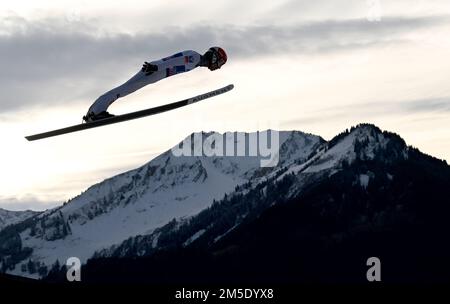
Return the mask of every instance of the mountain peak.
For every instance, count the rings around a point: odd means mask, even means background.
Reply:
[[[380,159],[383,161],[391,162],[400,159],[406,159],[408,156],[408,148],[405,142],[401,137],[394,133],[384,131],[372,124],[363,123],[345,130],[336,136],[327,143],[326,148],[316,155],[307,168],[302,168],[306,172],[316,172],[324,170],[343,168],[344,163],[349,164],[359,160],[369,160]]]
[[[377,126],[373,124],[369,123],[360,123],[350,129],[353,130],[351,129],[358,130],[374,131],[378,133],[382,133],[382,130]]]

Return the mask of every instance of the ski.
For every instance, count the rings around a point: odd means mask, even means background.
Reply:
[[[235,85],[231,84],[230,85],[193,97],[183,100],[151,108],[129,113],[115,116],[113,117],[95,121],[94,122],[84,123],[63,128],[46,132],[24,137],[29,141],[32,141],[79,131],[98,127],[131,120],[153,115],[176,109],[185,106],[222,94],[227,92],[233,89]]]

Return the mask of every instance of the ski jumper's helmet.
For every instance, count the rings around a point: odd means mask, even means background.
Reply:
[[[223,65],[226,63],[227,59],[227,55],[223,49],[219,47],[211,47],[209,50],[210,53],[211,51],[211,58],[209,66],[212,69],[220,69],[222,65]]]

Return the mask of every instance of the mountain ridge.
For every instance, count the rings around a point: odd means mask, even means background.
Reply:
[[[317,173],[335,168],[338,163],[344,163],[344,166],[354,161],[356,154],[353,149],[355,139],[366,141],[366,154],[361,151],[357,151],[362,155],[367,155],[373,158],[373,146],[375,141],[385,139],[374,136],[373,130],[378,135],[383,134],[380,129],[372,125],[360,125],[357,127],[346,131],[339,135],[326,146],[307,161],[299,165],[295,165],[285,171],[281,170],[276,174],[268,178],[278,183],[283,183],[283,179],[293,174],[305,173],[299,182],[301,184],[308,185],[316,180],[308,180],[312,173]],[[146,247],[146,244],[151,244],[150,249],[157,247],[155,245],[160,237],[160,232],[158,228],[154,234],[129,239],[120,246],[114,246],[101,252],[97,252],[94,256],[96,258],[114,256],[119,257],[125,255],[146,255],[145,250],[138,251],[141,246],[137,243],[142,242]],[[406,143],[399,137],[391,133],[384,133],[385,136],[391,136],[403,144],[403,151],[400,156],[406,158]],[[175,230],[179,229],[179,225],[186,224],[186,221],[177,223],[170,223],[160,229],[167,230],[171,225]],[[241,189],[237,188],[234,194],[243,191],[243,195],[245,195],[247,184]],[[190,237],[196,239],[204,234],[205,230],[199,235],[191,235]],[[128,247],[137,250],[132,253],[126,251]],[[293,196],[298,195],[298,193],[287,193],[287,195]],[[333,158],[337,149],[339,158]],[[197,216],[211,208],[214,208],[214,204],[198,215]],[[206,229],[204,227],[193,230],[201,231]],[[264,207],[268,207],[273,202],[269,198],[269,204]],[[316,177],[321,178],[324,173],[320,173]],[[261,190],[267,192],[271,192],[264,187]],[[255,214],[259,214],[262,210],[258,210]],[[338,139],[343,138],[342,142]],[[256,188],[257,192],[261,189]],[[359,147],[360,143],[355,145]],[[188,242],[187,238],[184,242]]]
[[[18,234],[14,236],[16,247],[12,251],[17,256],[27,256],[28,262],[25,258],[17,264],[17,259],[11,259],[8,251],[2,256],[2,268],[18,275],[38,276],[38,272],[27,274],[29,265],[34,264],[32,270],[41,269],[41,273],[48,271],[57,260],[64,260],[71,256],[76,256],[85,262],[96,250],[118,243],[133,235],[150,233],[154,229],[167,223],[172,219],[194,215],[228,192],[233,191],[236,186],[263,175],[258,171],[272,170],[259,167],[260,156],[254,157],[226,157],[186,156],[176,157],[168,150],[139,168],[128,171],[89,187],[86,191],[70,200],[63,205],[40,214],[35,220],[19,227]],[[305,158],[324,140],[317,136],[295,131],[280,132],[280,141],[281,147],[290,137],[304,140],[300,151],[294,151],[289,146],[285,149],[287,157],[282,156],[280,162],[289,161],[289,157]],[[204,138],[212,134],[201,132],[200,137]],[[244,141],[252,134],[245,133]],[[7,237],[5,241],[12,239]]]
[[[277,167],[260,168],[260,158],[187,156],[174,157],[169,150],[139,168],[115,176],[93,186],[64,205],[12,226],[0,233],[0,260],[3,272],[32,277],[51,277],[68,256],[77,256],[92,269],[102,265],[99,261],[111,259],[119,264],[124,259],[140,257],[151,260],[165,252],[178,256],[178,252],[201,250],[200,255],[208,260],[210,252],[232,252],[237,250],[234,246],[222,247],[227,240],[239,238],[239,233],[247,234],[244,228],[257,222],[266,213],[270,214],[288,202],[296,201],[318,187],[325,185],[331,180],[337,185],[342,181],[335,178],[339,175],[346,184],[342,184],[342,189],[360,195],[369,209],[372,198],[361,194],[373,190],[374,184],[388,189],[397,182],[397,177],[401,175],[403,183],[409,177],[391,170],[400,164],[407,164],[438,181],[447,176],[448,166],[446,162],[424,154],[409,145],[397,134],[383,131],[371,124],[360,124],[339,134],[328,142],[317,136],[297,131],[285,131],[280,133],[280,159]],[[374,215],[358,211],[358,216],[366,227],[363,219]],[[393,224],[384,219],[385,215],[377,215],[378,220],[389,225]],[[201,139],[217,133],[201,132]],[[340,201],[339,197],[328,197],[329,200]],[[354,225],[353,219],[348,217],[348,225]],[[370,229],[380,227],[370,222]],[[336,212],[332,207],[325,214]],[[337,232],[336,238],[345,232]],[[416,159],[422,165],[416,166]],[[382,197],[383,193],[373,192]],[[347,204],[355,204],[351,199]]]
[[[7,226],[12,225],[25,220],[30,217],[31,217],[40,213],[39,211],[26,210],[24,211],[12,211],[0,208],[0,230],[1,230]]]
[[[247,194],[229,197],[203,211],[188,222],[175,221],[158,230],[158,234],[133,238],[108,252],[100,252],[84,266],[83,270],[89,282],[137,282],[182,284],[191,283],[291,283],[366,283],[366,260],[374,255],[382,260],[384,282],[397,283],[449,283],[450,266],[445,262],[450,254],[450,247],[445,241],[450,230],[447,218],[450,207],[446,202],[449,193],[450,169],[446,162],[426,155],[409,146],[397,134],[376,132],[387,140],[377,140],[385,143],[380,150],[373,150],[374,137],[364,136],[355,145],[354,155],[348,155],[353,161],[349,163],[344,158],[341,163],[342,169],[336,172],[331,168],[325,169],[319,182],[307,180],[315,172],[306,172],[301,176],[290,173],[276,183],[251,189]],[[252,204],[255,200],[265,207],[253,217],[248,215],[242,221],[243,206]],[[273,187],[263,194],[265,186]],[[288,191],[292,186],[298,191]],[[158,246],[153,246],[156,237]]]

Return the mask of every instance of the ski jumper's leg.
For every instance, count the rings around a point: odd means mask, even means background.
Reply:
[[[158,66],[158,71],[157,71],[147,76],[145,72],[140,71],[125,83],[109,91],[98,98],[92,105],[88,111],[93,113],[98,114],[107,110],[110,105],[119,98],[126,96],[147,85],[171,76],[194,69],[197,65],[200,59],[200,55],[193,51],[185,51],[160,60],[151,62],[153,64]]]
[[[144,72],[140,71],[133,76],[133,77],[123,84],[107,92],[99,97],[93,104],[88,111],[97,114],[107,110],[110,105],[119,98],[126,96],[143,87],[151,83],[153,83],[165,78],[165,73],[159,72],[159,71],[147,76]]]

